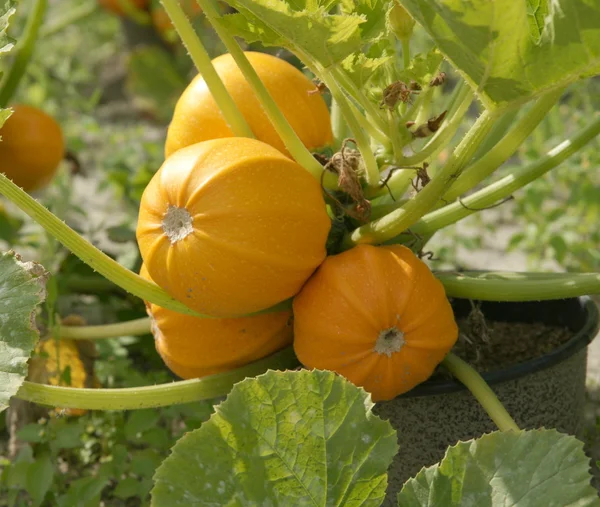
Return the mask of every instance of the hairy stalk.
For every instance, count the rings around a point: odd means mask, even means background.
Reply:
[[[381,243],[398,235],[410,227],[426,213],[436,206],[438,201],[472,156],[474,152],[490,130],[493,124],[494,116],[491,112],[485,110],[459,144],[446,164],[418,194],[401,208],[379,219],[358,228],[344,238],[343,246],[346,250],[359,243]]]
[[[502,140],[472,165],[466,168],[444,196],[446,201],[453,201],[459,196],[471,189],[490,175],[516,152],[519,147],[543,119],[551,108],[555,105],[562,95],[565,88],[561,87],[542,96],[518,122]]]
[[[332,99],[331,106],[331,119],[332,129],[334,137],[334,145],[335,149],[339,149],[343,141],[347,136],[347,131],[345,123],[339,107],[336,101]]]
[[[235,384],[248,377],[252,377],[263,373],[269,369],[292,369],[299,365],[291,346],[264,359],[249,364],[238,369],[201,378],[145,387],[110,389],[94,389],[50,386],[25,381],[15,397],[24,400],[50,406],[91,410],[132,410],[173,405],[217,398],[227,395]]]
[[[508,175],[465,198],[460,202],[454,203],[427,214],[412,226],[411,230],[420,235],[426,235],[431,234],[472,214],[482,210],[509,196],[529,183],[539,178],[547,172],[556,167],[600,134],[600,117],[571,138],[564,141],[548,152],[545,156],[526,166],[518,169],[513,173]]]
[[[473,272],[436,272],[436,277],[442,282],[448,296],[467,299],[493,301],[539,301],[577,297],[590,294],[600,294],[600,273],[553,273],[549,274],[541,273],[487,272],[477,271]]]
[[[59,339],[86,340],[91,340],[113,338],[124,336],[135,336],[151,333],[151,322],[149,317],[113,324],[89,326],[65,326],[63,325],[57,326]]]
[[[87,18],[99,10],[99,4],[95,1],[89,1],[84,4],[68,10],[51,24],[41,28],[38,36],[41,38],[49,37],[58,33],[59,33],[66,28],[79,22]]]
[[[182,9],[178,0],[161,0],[166,11],[180,37],[188,51],[196,67],[202,76],[210,92],[235,136],[242,137],[255,138],[254,134],[214,68],[209,55]]]
[[[220,16],[213,0],[197,0],[208,20],[233,58],[260,102],[265,112],[293,158],[316,178],[320,180],[323,168],[304,145],[281,111],[235,39],[221,23]],[[172,3],[177,0],[167,0]]]
[[[386,147],[390,145],[390,139],[387,135],[377,128],[377,126],[372,122],[370,117],[366,117],[362,114],[351,100],[347,100],[346,104],[347,104],[350,110],[353,114],[357,121],[374,140],[382,145]],[[345,116],[341,115],[342,119],[345,120]]]
[[[28,16],[27,22],[21,37],[12,63],[8,68],[0,84],[0,108],[6,107],[10,102],[16,90],[21,79],[25,73],[32,56],[38,36],[48,4],[48,0],[36,0]]]
[[[449,353],[442,363],[459,381],[467,387],[496,425],[502,431],[520,431],[518,426],[486,382],[469,364],[453,354]]]

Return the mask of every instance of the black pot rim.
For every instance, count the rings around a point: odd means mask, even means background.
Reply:
[[[569,358],[591,343],[600,328],[600,311],[588,295],[578,298],[586,314],[585,324],[574,335],[570,340],[546,355],[527,361],[519,363],[507,368],[487,372],[482,374],[483,379],[490,385],[518,379],[522,377],[551,367]],[[463,391],[467,389],[463,384],[453,379],[445,380],[428,380],[406,393],[402,394],[397,398],[405,398],[429,396]]]

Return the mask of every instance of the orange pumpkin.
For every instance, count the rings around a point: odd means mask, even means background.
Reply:
[[[168,158],[146,187],[141,200],[137,231],[137,238],[143,260],[153,280],[175,298],[199,312],[217,317],[241,316],[265,309],[295,295],[326,256],[325,246],[330,225],[319,183],[306,170],[267,144],[248,138],[224,138],[199,143],[183,149]]]
[[[130,9],[145,10],[149,3],[149,0],[98,0],[99,5],[105,9],[119,16],[126,16],[128,12],[126,12]]]
[[[203,319],[177,313],[152,304],[147,304],[148,313],[152,320],[152,332],[155,338],[156,349],[169,369],[183,379],[198,378],[213,374],[235,369],[270,355],[292,343],[293,332],[291,311],[286,311],[249,317],[222,319]],[[146,279],[151,280],[144,265],[139,274]]]
[[[458,333],[452,310],[442,286],[426,265],[404,246],[377,247],[368,245],[360,245],[339,255],[328,257],[294,300],[294,347],[297,357],[306,367],[333,370],[370,392],[374,401],[389,400],[411,389],[428,378],[456,342]]]
[[[316,90],[315,85],[303,73],[287,62],[271,55],[254,52],[245,52],[247,57],[271,95],[279,108],[306,147],[310,150],[330,144],[333,138],[329,112],[323,98],[317,93],[308,93]],[[199,75],[190,84],[181,96],[176,106],[168,131],[165,149],[166,157],[183,147],[205,140],[226,137],[230,137],[234,135],[221,113],[203,78]],[[254,93],[230,54],[225,54],[215,58],[212,62],[218,74],[257,138],[289,156],[284,144],[272,125]]]
[[[61,128],[53,118],[39,109],[24,105],[14,105],[12,113],[0,130],[0,172],[4,174],[16,184],[28,192],[37,190],[47,185],[54,176],[65,153],[65,144]]]

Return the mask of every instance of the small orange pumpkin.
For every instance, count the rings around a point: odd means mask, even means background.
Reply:
[[[245,52],[247,57],[279,108],[306,147],[310,150],[331,144],[333,137],[329,112],[325,102],[316,89],[314,83],[288,62],[268,54],[255,52]],[[205,140],[226,137],[230,137],[234,135],[221,113],[202,76],[198,75],[190,84],[178,100],[171,123],[168,129],[165,151],[167,157],[181,148]],[[216,71],[257,138],[289,156],[284,144],[266,115],[260,103],[231,55],[227,53],[215,58],[212,62]]]
[[[199,312],[217,317],[237,317],[265,309],[295,295],[326,256],[325,246],[330,225],[319,183],[303,168],[267,144],[248,138],[223,138],[199,143],[183,149],[168,158],[146,187],[141,200],[137,231],[137,238],[142,257],[152,279],[175,298]]]
[[[452,309],[445,295],[444,288],[425,264],[406,247],[360,245],[350,250],[327,258],[294,299],[294,347],[297,357],[306,367],[333,370],[371,393],[374,401],[389,400],[411,389],[428,378],[456,342],[458,333]]]
[[[14,105],[12,113],[0,130],[0,170],[17,185],[29,192],[40,189],[48,184],[54,176],[65,153],[65,144],[61,128],[57,122],[49,115],[37,108],[25,105]]]
[[[147,309],[152,321],[152,332],[155,338],[156,349],[169,369],[183,379],[198,378],[235,369],[268,356],[292,343],[293,331],[291,310],[249,317],[226,319],[204,319],[176,313],[153,304],[146,303]],[[150,281],[151,279],[143,264],[140,275]]]

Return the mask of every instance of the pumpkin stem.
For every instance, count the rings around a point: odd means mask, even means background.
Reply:
[[[193,233],[193,219],[190,213],[185,208],[181,208],[170,204],[167,211],[164,215],[162,223],[163,230],[172,244],[184,239],[184,238]]]
[[[375,352],[391,357],[393,353],[400,351],[405,342],[404,337],[404,333],[394,326],[394,327],[381,331],[374,347]]]

